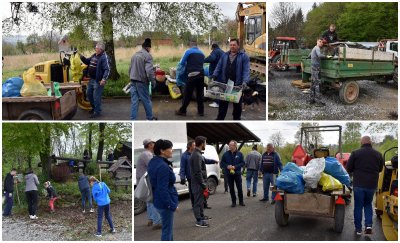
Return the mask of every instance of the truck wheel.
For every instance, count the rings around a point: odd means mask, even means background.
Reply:
[[[217,182],[215,178],[211,178],[211,177],[207,179],[207,183],[210,196],[211,195],[215,194],[217,187],[218,183],[217,185]]]
[[[343,229],[344,225],[345,213],[345,205],[337,204],[335,206],[334,224],[334,231],[338,233],[341,233]]]
[[[396,67],[393,75],[393,81],[395,86],[398,87],[398,67]]]
[[[140,214],[144,212],[145,211],[147,206],[146,207],[146,202],[140,200],[136,198],[134,200],[134,214],[135,216]]]
[[[27,110],[21,113],[21,114],[18,118],[18,120],[53,120],[52,116],[48,113],[42,110],[37,109],[33,109],[31,110]]]
[[[65,117],[65,120],[70,120],[74,117],[77,112],[77,106],[75,106],[74,110]]]
[[[275,202],[275,217],[276,221],[279,226],[286,226],[288,223],[289,215],[284,213],[284,204],[283,200],[279,200]]]
[[[342,102],[346,104],[351,104],[355,103],[359,95],[359,86],[357,82],[355,81],[345,81],[341,86],[339,92],[339,97]]]

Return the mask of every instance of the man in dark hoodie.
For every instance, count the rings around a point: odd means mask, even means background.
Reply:
[[[201,152],[205,150],[206,142],[206,138],[202,136],[197,136],[195,139],[195,143],[196,147],[191,156],[189,160],[191,177],[192,178],[191,187],[194,200],[193,209],[194,215],[196,219],[196,227],[210,227],[206,220],[210,218],[204,215],[204,191],[207,187],[207,174],[205,160]]]
[[[382,170],[384,165],[384,160],[381,153],[373,149],[371,139],[368,135],[361,138],[361,148],[352,152],[347,164],[347,171],[353,174],[354,205],[354,216],[355,232],[358,236],[362,234],[362,216],[364,210],[365,224],[365,234],[372,234],[372,221],[373,213],[372,202],[378,183],[379,174]]]
[[[130,88],[132,105],[131,112],[131,119],[136,121],[138,111],[139,101],[142,101],[145,111],[147,120],[158,120],[153,116],[152,109],[152,102],[150,96],[149,88],[150,84],[153,89],[156,84],[155,73],[153,67],[153,59],[150,53],[151,49],[151,39],[146,38],[142,45],[142,49],[137,52],[133,55],[131,59],[131,63],[129,69],[129,73],[131,84],[131,90]]]
[[[213,43],[211,47],[212,51],[210,54],[206,59],[205,57],[204,63],[210,63],[209,68],[209,74],[210,78],[212,76],[214,71],[216,68],[219,61],[221,57],[224,53],[225,52],[221,50],[218,45],[218,44]],[[216,100],[211,104],[209,105],[210,107],[217,108],[219,107],[219,103],[218,100]]]
[[[78,186],[81,193],[82,203],[82,212],[85,213],[86,198],[88,200],[90,209],[90,213],[93,213],[94,211],[92,203],[92,198],[90,190],[89,178],[82,173],[80,173],[78,180]]]
[[[204,116],[204,105],[203,101],[204,95],[204,67],[203,69],[204,61],[204,55],[202,51],[197,47],[197,40],[191,40],[191,48],[186,51],[179,64],[185,66],[186,70],[187,79],[186,84],[184,90],[184,94],[183,98],[182,105],[179,109],[175,111],[175,114],[181,116],[186,116],[187,107],[190,103],[194,90],[196,89],[197,110],[199,116]]]
[[[14,167],[6,176],[6,177],[4,181],[4,187],[3,194],[5,197],[5,205],[3,213],[3,216],[11,216],[12,206],[13,208],[13,202],[14,182],[14,176],[16,175],[17,171]]]
[[[231,39],[229,44],[230,46],[230,50],[222,55],[215,70],[212,75],[214,79],[216,78],[218,82],[221,82],[227,84],[229,80],[233,81],[235,86],[241,86],[244,88],[250,80],[250,60],[248,56],[244,51],[240,50],[239,41],[238,39]],[[224,120],[226,116],[228,110],[229,102],[221,100],[219,104],[218,116],[216,120]],[[242,98],[240,98],[239,103],[233,103],[233,120],[241,120],[242,104]]]
[[[88,65],[88,75],[90,79],[87,89],[87,95],[89,100],[92,107],[91,114],[90,118],[98,118],[101,114],[101,104],[102,94],[110,73],[110,62],[108,57],[105,51],[105,45],[102,43],[97,43],[95,48],[95,52],[90,58],[86,58],[82,55],[80,56],[81,60],[84,64]]]

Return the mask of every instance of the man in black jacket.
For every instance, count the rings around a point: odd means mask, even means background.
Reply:
[[[379,174],[383,167],[384,161],[381,153],[372,148],[372,142],[370,136],[365,136],[361,138],[361,148],[352,152],[347,165],[347,171],[353,174],[354,199],[355,203],[354,208],[354,216],[355,230],[357,235],[362,235],[362,215],[364,210],[365,224],[365,234],[372,234],[372,218],[373,214],[372,207],[372,202],[378,182]]]
[[[191,186],[192,192],[194,200],[193,209],[194,215],[196,219],[196,226],[201,227],[209,227],[209,224],[205,221],[209,218],[204,215],[204,190],[206,190],[207,186],[206,182],[207,178],[207,174],[205,160],[201,152],[205,150],[206,142],[206,138],[202,136],[197,136],[195,139],[195,143],[196,147],[191,156],[189,160],[190,165],[191,181],[192,179]]]
[[[13,201],[14,181],[14,176],[16,175],[17,171],[15,168],[13,168],[10,173],[7,174],[4,183],[4,188],[3,192],[6,199],[5,202],[5,207],[3,212],[3,216],[10,216],[11,214],[12,209],[13,205]]]
[[[336,32],[336,25],[331,23],[329,29],[324,32],[321,37],[322,38],[324,39],[327,44],[337,42],[338,40],[338,36]]]

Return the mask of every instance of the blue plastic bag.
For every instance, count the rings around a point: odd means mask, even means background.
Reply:
[[[325,160],[325,167],[324,172],[332,176],[338,180],[343,184],[349,187],[351,182],[350,177],[348,173],[343,166],[336,158],[332,157],[327,157]]]
[[[305,189],[305,183],[301,176],[297,173],[292,171],[285,171],[280,174],[276,180],[276,186],[280,189],[284,190],[285,192],[297,194],[303,194]]]
[[[210,76],[209,71],[209,66],[207,65],[208,66],[204,66],[204,76],[208,76],[206,77]]]
[[[282,170],[282,172],[289,171],[295,172],[296,174],[301,175],[303,174],[303,169],[298,166],[294,163],[292,162],[288,162],[284,167]]]
[[[2,97],[17,97],[21,96],[20,91],[24,82],[22,78],[18,77],[13,77],[6,80],[7,81],[2,84]]]
[[[186,66],[182,64],[178,64],[176,70],[176,80],[177,86],[179,86],[180,87],[185,85],[187,81]]]

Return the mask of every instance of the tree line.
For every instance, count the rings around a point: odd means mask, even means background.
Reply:
[[[289,3],[275,3],[272,7],[268,25],[269,29],[269,44],[276,36],[282,36],[295,37],[302,43],[309,47],[314,46],[317,38],[320,37],[323,32],[328,29],[330,24],[336,24],[339,39],[343,41],[366,42],[375,42],[381,39],[388,38],[397,38],[398,32],[398,2],[332,2],[314,3],[311,10],[304,17],[301,8],[296,8],[295,3]]]
[[[47,179],[51,179],[51,165],[48,164],[49,156],[53,155],[76,158],[82,159],[84,150],[87,149],[91,160],[103,160],[105,151],[110,150],[114,150],[118,142],[131,140],[132,129],[130,123],[4,123],[2,128],[3,148],[3,174],[8,173],[11,168],[16,168],[20,171],[24,171],[28,168],[36,168],[41,167],[41,174]]]

